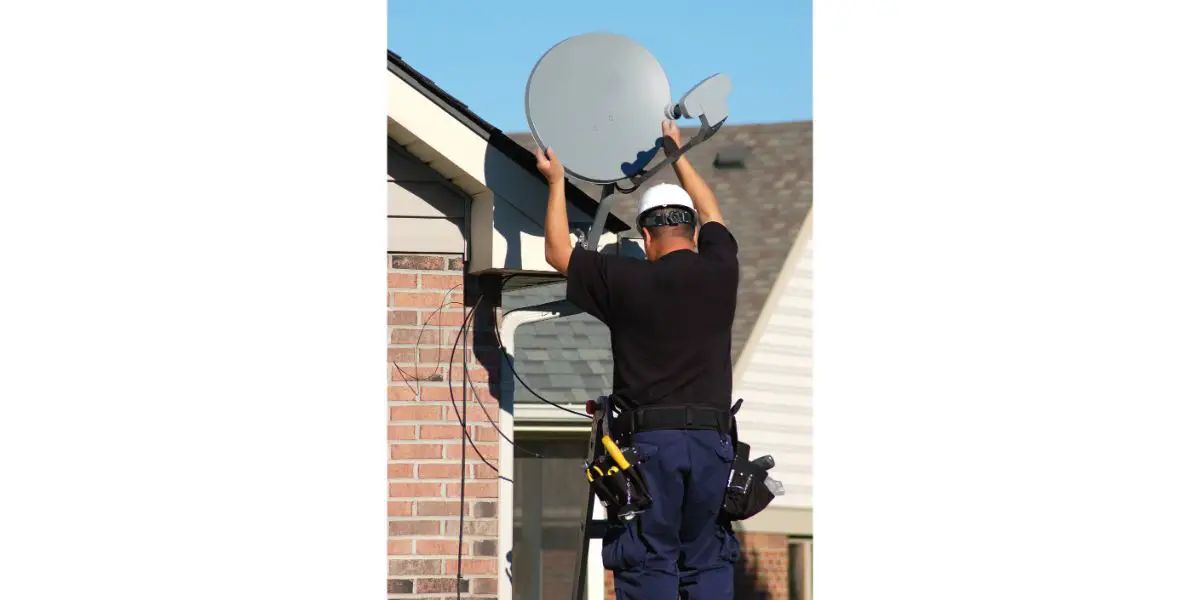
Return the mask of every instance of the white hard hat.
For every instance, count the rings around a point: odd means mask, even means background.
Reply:
[[[661,183],[653,186],[642,193],[638,205],[638,220],[646,211],[667,206],[677,206],[687,208],[694,213],[695,209],[692,199],[684,189],[678,185],[666,183]]]

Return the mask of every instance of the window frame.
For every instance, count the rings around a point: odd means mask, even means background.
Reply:
[[[519,383],[513,375],[512,368],[517,360],[513,354],[516,331],[521,326],[579,314],[582,310],[563,299],[539,305],[523,307],[501,312],[498,316],[500,324],[500,342],[507,357],[501,364],[499,427],[503,436],[515,441],[517,429],[527,433],[585,435],[590,434],[590,424],[578,417],[544,404],[514,404],[514,393]],[[499,521],[497,562],[498,584],[498,600],[512,600],[514,574],[509,556],[514,544],[515,483],[502,482],[499,490],[498,509]],[[594,539],[590,541],[586,571],[588,595],[586,600],[604,600],[604,570],[601,557],[602,540]],[[515,469],[514,447],[504,442],[499,451],[499,474],[512,482]],[[604,518],[603,506],[595,502],[592,518]],[[563,406],[582,412],[586,409],[584,403],[564,403]]]

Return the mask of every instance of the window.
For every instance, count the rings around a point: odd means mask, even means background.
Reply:
[[[789,600],[812,600],[812,546],[813,542],[811,537],[794,537],[789,540],[788,566],[789,572]]]
[[[540,454],[541,459],[516,449],[515,456],[512,575],[514,600],[552,600],[569,597],[576,574],[576,562],[581,544],[580,526],[585,513],[588,490],[580,465],[586,453],[588,439],[586,433],[525,432],[518,430],[514,440],[521,448]]]

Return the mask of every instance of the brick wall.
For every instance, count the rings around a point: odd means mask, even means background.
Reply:
[[[737,535],[742,544],[742,555],[735,573],[735,599],[771,600],[788,600],[789,574],[788,539],[786,535],[742,532]]]
[[[735,591],[734,600],[789,600],[788,539],[786,535],[754,533],[737,533],[742,545],[742,555],[735,571]],[[606,599],[615,600],[615,594],[612,573],[606,570],[605,575]]]
[[[388,598],[453,598],[460,588],[466,598],[495,598],[497,587],[498,475],[468,443],[466,449],[465,522],[461,584],[457,579],[462,435],[456,409],[462,411],[465,354],[471,383],[483,406],[472,397],[467,397],[467,429],[484,459],[498,467],[498,434],[487,418],[498,422],[499,356],[492,329],[491,302],[484,300],[482,280],[464,276],[463,255],[392,254],[388,256],[388,436],[389,440],[388,565]],[[484,301],[453,352],[452,347],[468,310]]]

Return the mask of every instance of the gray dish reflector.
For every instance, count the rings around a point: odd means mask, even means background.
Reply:
[[[630,178],[648,165],[661,147],[661,124],[672,101],[668,80],[662,68],[650,52],[626,37],[607,33],[589,33],[566,39],[546,52],[533,69],[526,87],[526,114],[532,135],[541,148],[552,148],[570,175],[581,180],[598,184],[611,183]]]

